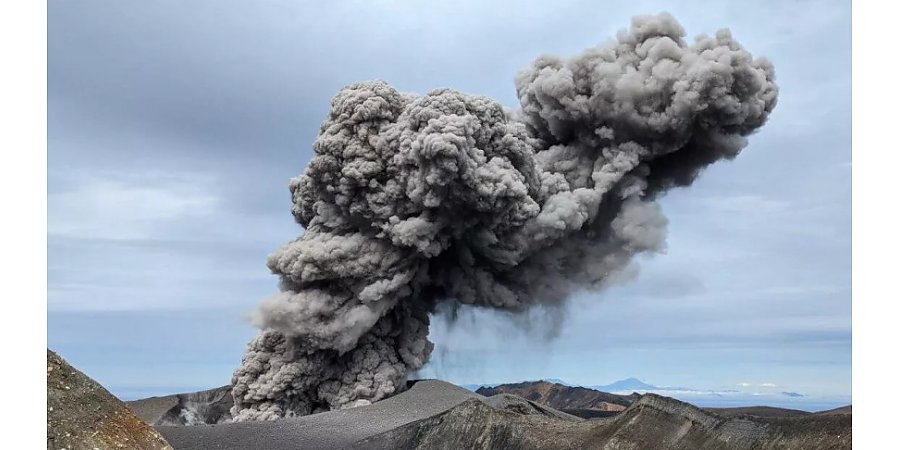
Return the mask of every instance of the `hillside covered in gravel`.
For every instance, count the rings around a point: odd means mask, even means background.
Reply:
[[[171,450],[172,448],[158,432],[139,418],[122,402],[95,381],[70,365],[60,356],[48,349],[47,354],[47,450],[93,450],[100,449]]]

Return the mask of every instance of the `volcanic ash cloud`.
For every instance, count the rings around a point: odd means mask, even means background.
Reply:
[[[314,146],[315,155],[302,175],[290,181],[294,216],[306,232],[268,257],[268,267],[280,277],[280,293],[263,302],[254,318],[262,331],[248,346],[241,365],[232,376],[235,420],[264,420],[369,404],[396,393],[405,387],[406,375],[426,364],[434,345],[428,341],[429,314],[443,301],[518,312],[537,304],[559,304],[577,289],[598,289],[622,274],[635,254],[663,249],[667,222],[654,199],[671,187],[689,185],[707,164],[735,157],[747,143],[745,137],[763,125],[777,101],[773,67],[766,59],[754,59],[725,29],[687,44],[682,26],[666,13],[638,17],[610,43],[586,50],[572,59],[542,55],[514,79],[522,110],[512,113],[491,99],[442,88],[421,96],[401,93],[382,81],[351,84],[336,95]]]

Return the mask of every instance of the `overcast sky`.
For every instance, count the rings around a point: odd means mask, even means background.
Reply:
[[[666,254],[640,260],[640,274],[633,282],[575,298],[559,337],[544,340],[539,313],[530,320],[466,311],[453,325],[437,319],[432,329],[436,360],[422,373],[460,383],[513,381],[552,377],[583,384],[603,384],[632,375],[662,386],[802,392],[810,397],[849,398],[851,386],[850,1],[674,1],[436,2],[360,2],[104,1],[49,1],[48,14],[48,339],[50,347],[124,398],[225,385],[255,330],[243,318],[263,299],[276,291],[276,280],[265,266],[265,255],[302,232],[291,216],[287,180],[302,171],[331,96],[349,82],[381,78],[403,91],[425,92],[442,86],[493,97],[510,107],[517,107],[513,76],[543,52],[569,56],[609,39],[636,14],[670,11],[692,36],[728,27],[747,49],[774,62],[780,100],[769,122],[735,161],[715,164],[690,188],[671,191],[661,202],[670,221]]]

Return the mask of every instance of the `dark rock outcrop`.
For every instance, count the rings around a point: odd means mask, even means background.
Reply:
[[[163,450],[172,449],[159,433],[135,415],[126,405],[89,377],[72,367],[58,355],[47,349],[47,450],[84,450],[107,449]]]

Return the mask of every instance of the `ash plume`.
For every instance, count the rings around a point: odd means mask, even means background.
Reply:
[[[570,59],[542,55],[514,79],[522,110],[511,112],[492,99],[442,88],[420,96],[400,93],[383,81],[355,83],[338,92],[314,145],[315,155],[302,175],[291,180],[292,214],[306,232],[268,257],[268,267],[280,277],[280,293],[263,302],[253,318],[262,331],[247,347],[242,363],[233,376],[234,420],[264,420],[369,404],[403,390],[407,374],[426,364],[434,345],[427,339],[430,313],[443,301],[518,312],[535,305],[559,305],[578,289],[598,289],[627,273],[634,254],[663,250],[667,221],[654,199],[672,187],[689,185],[702,169],[717,160],[734,158],[746,144],[745,137],[763,125],[776,103],[777,91],[770,62],[752,57],[725,29],[687,44],[682,26],[669,15],[639,16],[613,40]]]

